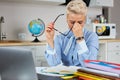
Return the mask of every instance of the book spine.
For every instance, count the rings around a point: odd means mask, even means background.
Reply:
[[[77,80],[93,80],[93,79],[81,76],[77,78],[79,79]]]
[[[78,69],[78,72],[83,72],[88,74],[92,74],[98,76],[110,79],[111,80],[120,80],[120,78],[115,77],[102,74],[100,74],[92,72],[87,71],[80,69]]]
[[[115,74],[120,74],[120,70],[119,69],[115,69],[110,67],[99,65],[94,64],[90,63],[85,63],[86,67],[92,68],[105,71],[110,72],[117,73]]]
[[[81,72],[75,72],[75,76],[76,75],[84,77],[89,78],[93,80],[110,80],[110,79],[102,77],[96,76],[94,75]]]
[[[100,74],[109,75],[107,76],[112,76],[120,78],[120,74],[109,72],[98,70],[93,69],[89,68],[80,68],[83,70],[96,73]]]

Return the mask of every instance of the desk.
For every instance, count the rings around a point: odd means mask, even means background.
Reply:
[[[63,74],[58,74],[60,73],[56,74],[58,73],[51,73],[48,71],[49,72],[44,71],[47,69],[54,72],[55,69],[55,71],[59,70],[57,71],[61,70],[59,71],[66,70],[70,72],[68,73],[67,71],[66,75],[67,75],[71,74],[70,75],[75,72],[78,71],[76,70],[80,68],[81,67],[69,66],[70,67],[67,66],[59,65],[55,67],[36,67],[36,72],[38,76],[38,79],[41,80],[64,80],[60,77],[63,76],[61,77],[65,76],[64,72]],[[71,77],[70,76],[70,78],[71,78]]]
[[[79,76],[85,76],[85,75],[82,75],[83,73],[86,73],[88,78],[88,75],[96,76],[100,78],[107,78],[107,80],[120,80],[120,78],[114,76],[116,76],[114,73],[104,72],[104,71],[98,71],[98,70],[94,70],[89,68],[80,68],[80,69],[77,69],[77,71],[79,74],[76,74],[76,71],[75,74],[76,76],[78,76],[78,77],[75,78],[74,79],[69,78],[69,79],[66,80],[78,80],[78,79],[76,79],[76,78],[79,78]],[[40,67],[38,69],[36,68],[36,72],[38,77],[38,80],[64,80],[59,77],[59,76],[50,76],[50,75],[45,75],[45,74],[43,74],[42,69],[40,70]],[[103,80],[103,79],[100,79]],[[81,73],[81,72],[83,72]],[[110,76],[110,75],[112,75]],[[79,72],[80,72],[80,73]],[[46,73],[47,74],[47,73]],[[106,79],[105,79],[106,80]]]
[[[39,74],[37,74],[38,78],[38,80],[64,80],[59,77],[48,76]],[[120,80],[120,78],[111,77],[107,76],[106,78],[111,78],[111,80]],[[79,80],[77,79],[71,79],[72,80]],[[100,75],[103,76],[105,75]],[[97,75],[97,74],[96,73],[96,75]],[[70,80],[70,79],[69,79],[69,80]]]

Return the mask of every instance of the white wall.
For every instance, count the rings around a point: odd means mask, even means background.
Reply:
[[[46,25],[50,22],[53,21],[58,14],[65,13],[65,6],[48,5],[44,5],[32,4],[28,3],[30,4],[22,3],[8,3],[0,2],[0,16],[4,16],[5,20],[5,22],[6,23],[2,24],[3,32],[6,32],[7,34],[7,40],[17,40],[18,38],[18,34],[20,33],[24,33],[28,36],[26,36],[26,40],[33,40],[33,36],[32,38],[31,33],[29,33],[28,28],[28,24],[31,20],[39,18],[43,20],[44,21]],[[61,17],[60,17],[56,23],[56,28],[63,32],[64,31],[68,28],[67,27],[65,16]],[[89,15],[92,19],[93,18],[97,15],[102,13],[102,9],[100,8],[89,8],[88,13],[88,17]],[[45,38],[45,34],[44,34],[38,38],[41,40],[44,40]]]

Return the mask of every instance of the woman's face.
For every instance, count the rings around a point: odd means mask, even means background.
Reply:
[[[74,23],[78,23],[83,27],[85,23],[86,17],[84,14],[78,14],[71,13],[67,14],[67,22],[70,29],[73,27]]]

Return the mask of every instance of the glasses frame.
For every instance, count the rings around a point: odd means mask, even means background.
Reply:
[[[53,28],[54,30],[65,36],[66,36],[70,33],[71,29],[72,31],[73,25],[70,30],[69,30],[67,34],[65,34],[61,32],[55,28]],[[55,19],[53,22],[55,25],[55,23],[59,17],[65,15],[63,14],[59,14]]]

